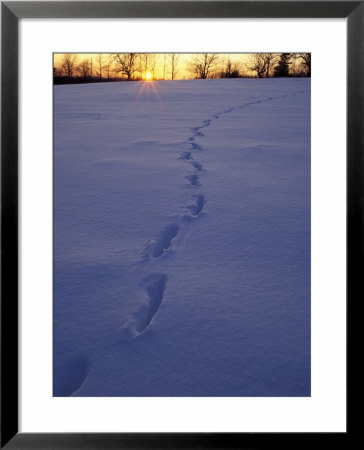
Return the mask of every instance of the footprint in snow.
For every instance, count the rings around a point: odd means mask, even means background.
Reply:
[[[186,180],[187,178],[191,186],[197,186],[199,183],[199,179],[197,174],[191,174],[187,176],[186,175]]]
[[[191,158],[191,152],[186,152],[188,151],[184,152],[180,155],[179,159],[184,160],[190,160]]]
[[[203,137],[205,136],[204,133],[203,133],[199,130],[204,127],[199,126],[199,127],[192,128],[193,135],[196,137]],[[192,140],[194,139],[189,139]]]
[[[159,309],[164,297],[166,286],[167,280],[167,276],[163,274],[154,273],[149,275],[141,281],[141,285],[147,293],[148,297],[148,303],[145,303],[135,315],[133,325],[137,333],[140,334],[147,328]]]
[[[187,207],[190,211],[192,216],[196,217],[200,215],[206,203],[206,200],[204,195],[201,194],[196,197],[196,203],[193,205],[188,205]]]
[[[179,231],[179,224],[169,224],[161,231],[156,240],[152,241],[148,244],[147,251],[148,255],[153,258],[157,258],[161,256],[166,251],[171,248],[172,242],[177,235]]]
[[[201,163],[197,162],[193,162],[193,165],[198,171],[202,171],[203,167]]]
[[[203,150],[203,147],[200,145],[194,142],[189,142],[189,143],[192,147],[193,150]]]

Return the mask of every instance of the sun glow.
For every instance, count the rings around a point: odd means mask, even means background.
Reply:
[[[145,80],[147,81],[151,81],[152,79],[152,73],[149,71],[147,71],[145,75]]]

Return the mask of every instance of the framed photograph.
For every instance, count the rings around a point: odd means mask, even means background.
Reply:
[[[2,60],[1,179],[2,202],[1,391],[1,447],[9,448],[246,448],[273,445],[292,446],[297,438],[307,443],[313,438],[348,446],[347,301],[359,292],[362,269],[362,180],[363,2],[188,1],[44,2],[10,2],[1,3]]]

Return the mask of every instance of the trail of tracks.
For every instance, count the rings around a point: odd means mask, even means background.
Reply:
[[[195,141],[200,140],[205,136],[203,130],[209,127],[222,116],[237,110],[283,98],[306,92],[303,90],[275,97],[267,97],[253,101],[247,102],[237,106],[232,106],[214,114],[210,117],[206,119],[199,125],[190,129],[191,134],[188,137],[185,143],[191,147],[189,151],[183,151],[178,158],[184,163],[189,164],[189,172],[185,177],[190,186],[194,191],[192,195],[191,200],[185,207],[185,212],[180,216],[178,221],[167,225],[159,234],[156,238],[148,242],[144,252],[145,258],[153,260],[166,257],[172,249],[174,241],[181,230],[185,222],[197,219],[206,212],[207,199],[203,191],[203,184],[201,180],[201,175],[207,171],[197,158],[198,151],[206,150],[201,143]],[[157,313],[164,299],[168,278],[166,274],[153,272],[141,281],[141,285],[144,289],[148,298],[148,303],[143,305],[134,315],[133,319],[129,320],[128,326],[132,328],[132,335],[137,336],[144,332],[148,327]]]

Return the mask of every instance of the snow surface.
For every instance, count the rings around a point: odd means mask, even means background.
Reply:
[[[145,83],[135,82],[54,86],[54,396],[310,396],[310,79],[220,79]]]

